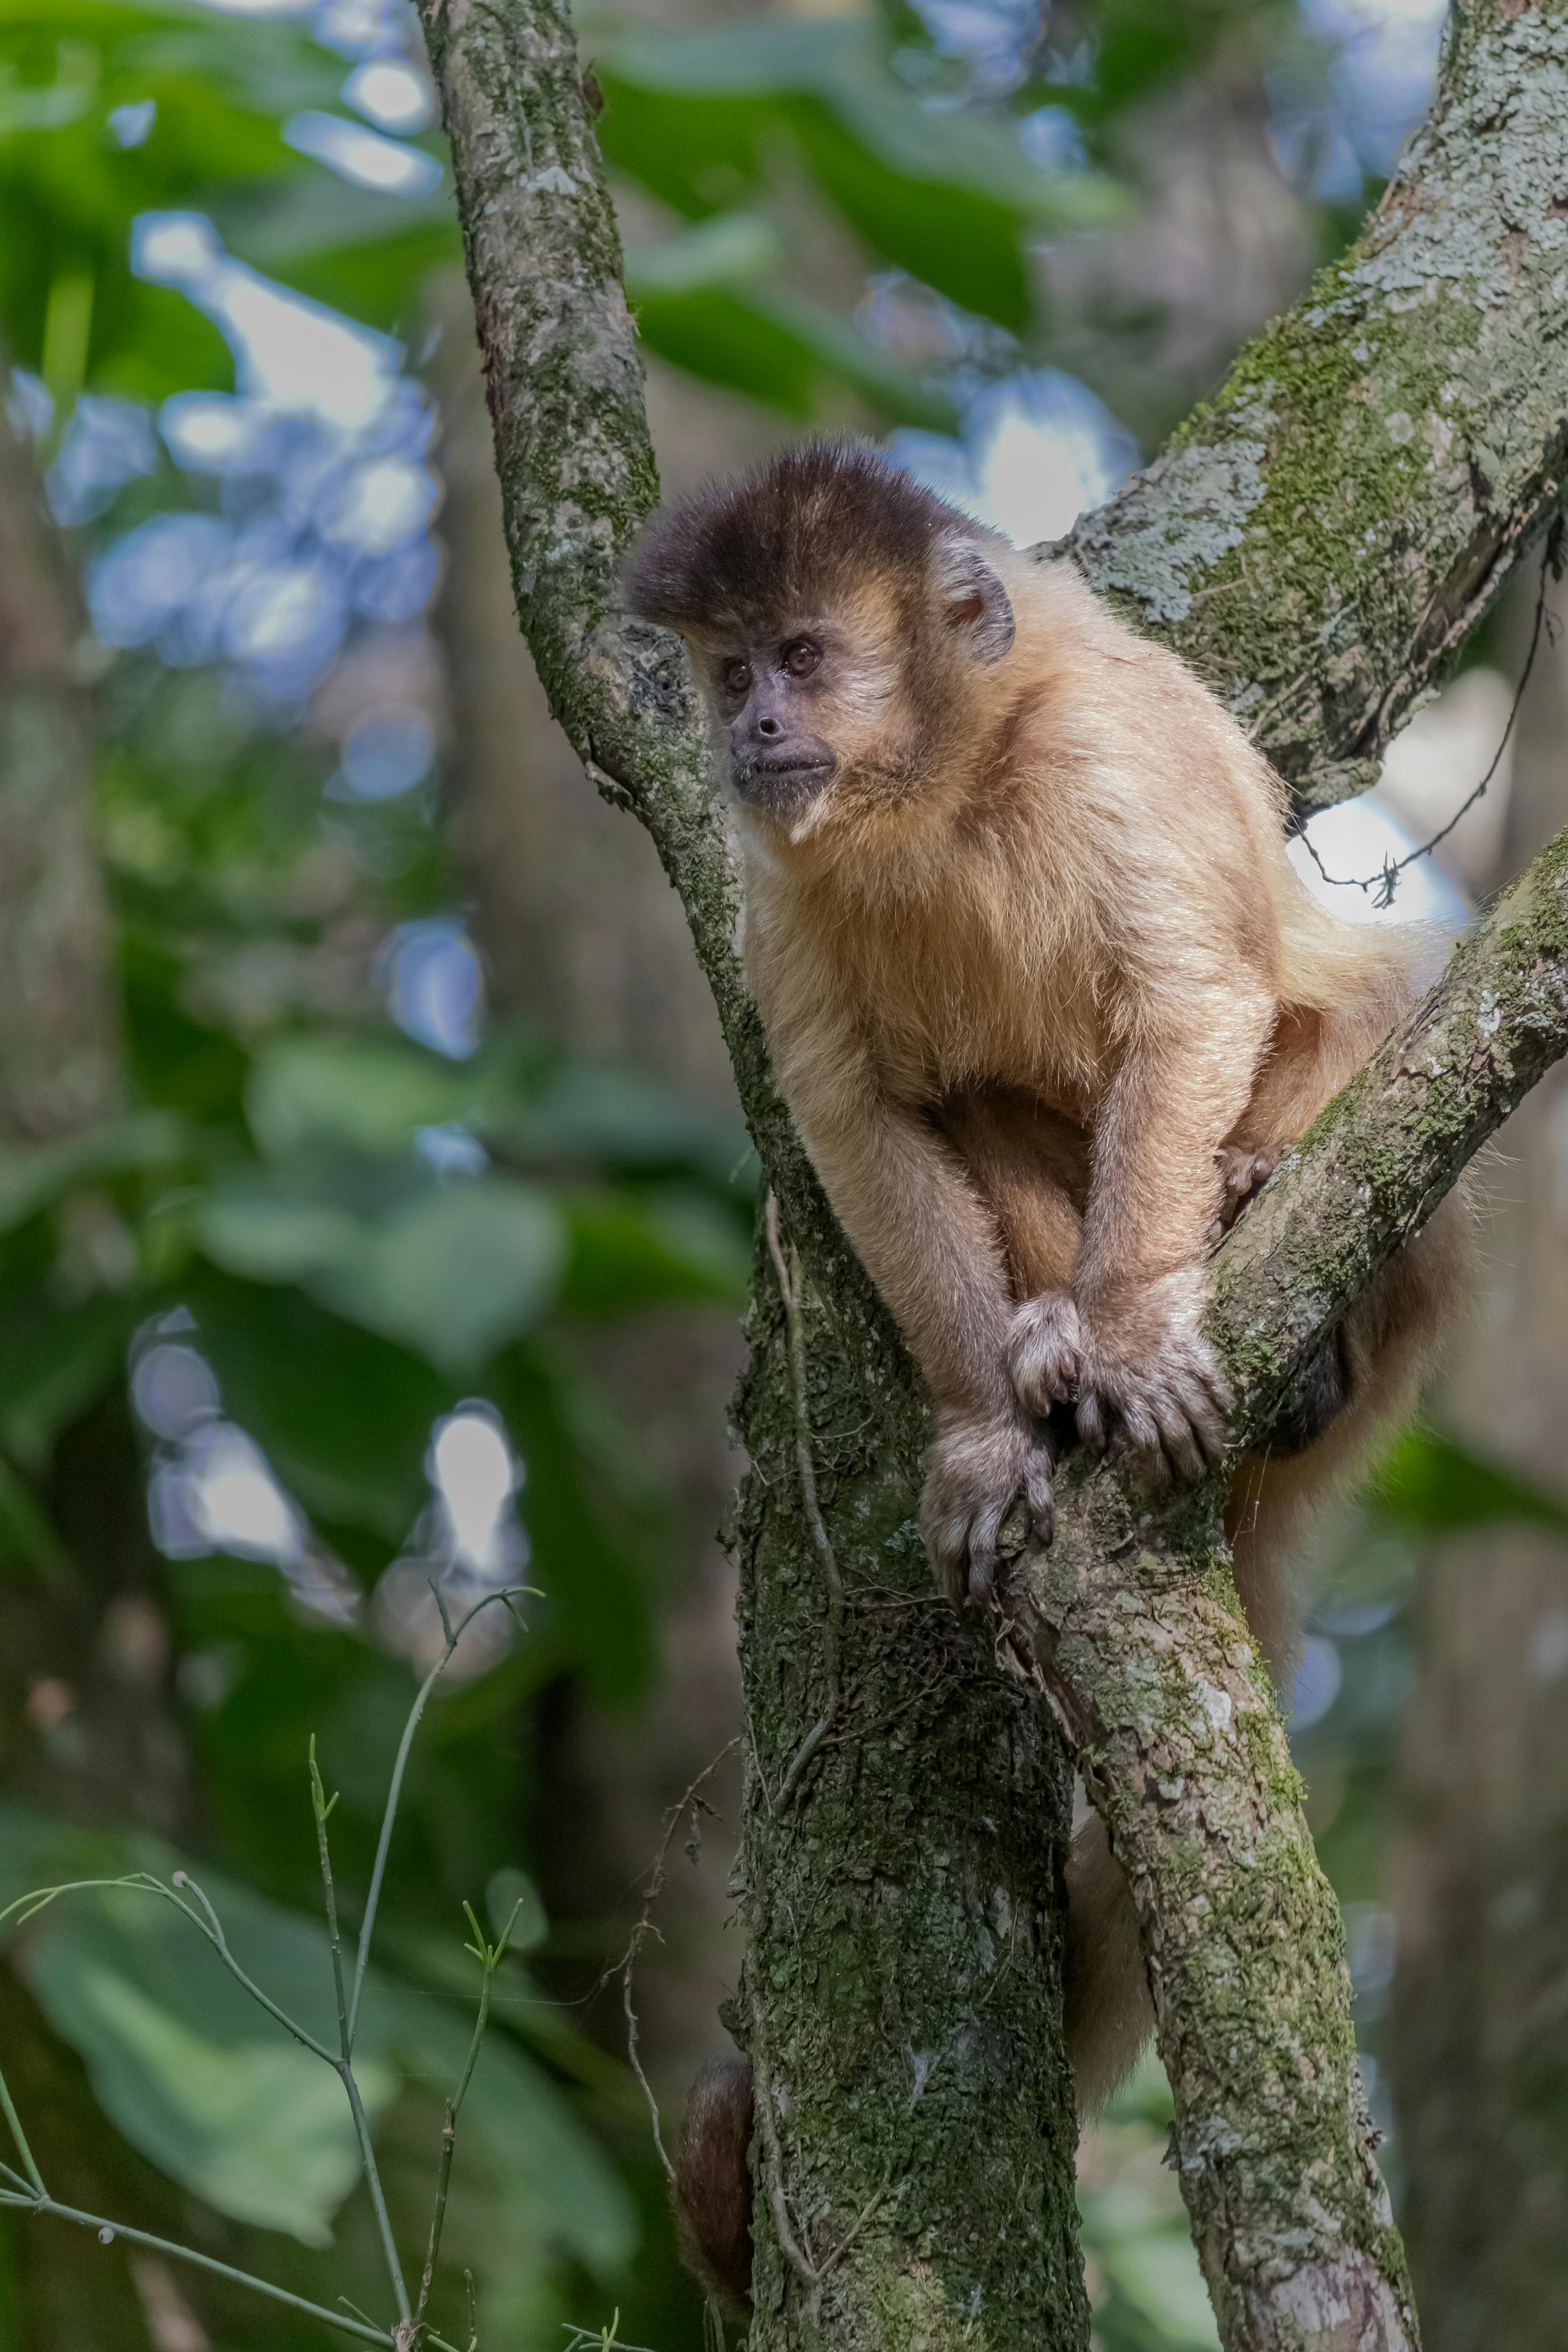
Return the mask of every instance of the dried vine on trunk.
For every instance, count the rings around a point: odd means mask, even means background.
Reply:
[[[656,491],[614,225],[565,14],[548,0],[420,0],[453,150],[521,618],[552,704],[599,788],[646,823],[686,908],[784,1225],[787,1300],[761,1252],[742,1424],[757,1469],[742,1503],[742,1629],[751,1749],[745,1850],[752,1948],[735,2022],[756,2061],[760,2102],[756,2352],[819,2340],[867,2347],[1084,2341],[1067,2168],[1070,2133],[1057,2014],[1064,1760],[1027,1689],[1043,1685],[1132,1881],[1177,2108],[1176,2160],[1227,2347],[1414,2347],[1416,2321],[1358,2088],[1334,1900],[1314,1860],[1278,1713],[1236,1607],[1211,1493],[1148,1515],[1108,1467],[1062,1477],[1056,1548],[1021,1570],[1027,1607],[1008,1644],[1017,1680],[930,1597],[911,1516],[923,1416],[903,1351],[828,1214],[781,1108],[733,944],[739,900],[691,680],[675,641],[616,612],[616,566]],[[1311,805],[1351,793],[1558,495],[1568,431],[1558,346],[1568,320],[1568,0],[1470,0],[1455,14],[1437,104],[1360,243],[1252,348],[1161,458],[1067,542],[1089,577],[1201,667]],[[1540,860],[1410,1021],[1331,1108],[1219,1255],[1215,1328],[1237,1376],[1242,1427],[1260,1425],[1307,1345],[1332,1323],[1568,1036],[1562,845]]]

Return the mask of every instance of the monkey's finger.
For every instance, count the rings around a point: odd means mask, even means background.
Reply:
[[[1192,1418],[1180,1394],[1163,1390],[1152,1401],[1152,1417],[1157,1424],[1160,1444],[1170,1471],[1179,1482],[1195,1483],[1203,1476],[1205,1465],[1203,1449]]]
[[[968,1588],[971,1600],[981,1610],[989,1610],[994,1603],[996,1562],[995,1545],[1002,1520],[1014,1497],[1009,1494],[1005,1500],[984,1506],[971,1523],[968,1544]]]
[[[1034,1538],[1042,1546],[1049,1546],[1054,1539],[1054,1500],[1049,1460],[1042,1454],[1032,1456],[1026,1473],[1025,1494]]]
[[[1105,1454],[1110,1439],[1103,1396],[1097,1389],[1088,1388],[1079,1394],[1076,1418],[1079,1438],[1089,1451],[1098,1456]]]
[[[966,1533],[962,1520],[950,1519],[930,1540],[942,1590],[955,1607],[963,1608],[969,1589]]]
[[[1217,1463],[1225,1452],[1227,1433],[1226,1415],[1228,1398],[1222,1402],[1215,1394],[1215,1381],[1201,1368],[1184,1390],[1182,1401],[1188,1424],[1204,1458],[1204,1465]]]
[[[956,1606],[961,1606],[965,1596],[966,1518],[943,1500],[936,1499],[929,1485],[922,1500],[921,1517],[922,1532],[941,1591]]]
[[[1127,1397],[1121,1405],[1125,1445],[1139,1480],[1147,1486],[1159,1489],[1170,1484],[1170,1467],[1162,1446],[1162,1433],[1152,1412],[1142,1398]]]

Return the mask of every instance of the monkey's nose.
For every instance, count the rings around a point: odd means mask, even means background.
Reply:
[[[771,740],[779,736],[783,731],[781,722],[775,718],[763,715],[756,722],[756,733],[765,740]]]

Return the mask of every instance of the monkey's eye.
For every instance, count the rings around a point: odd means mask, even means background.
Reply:
[[[819,648],[808,640],[800,639],[784,647],[782,665],[789,675],[795,677],[803,677],[812,673],[819,664],[822,656]]]
[[[749,664],[742,659],[732,659],[724,664],[721,674],[723,688],[731,696],[742,697],[747,693],[752,684],[752,671]]]

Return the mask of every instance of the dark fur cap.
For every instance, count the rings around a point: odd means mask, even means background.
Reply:
[[[924,583],[931,544],[949,531],[981,539],[980,528],[863,444],[824,438],[789,449],[737,483],[707,488],[656,519],[631,557],[626,574],[626,602],[638,615],[679,630],[689,624],[764,630],[782,615],[799,617],[874,574],[916,590]]]

